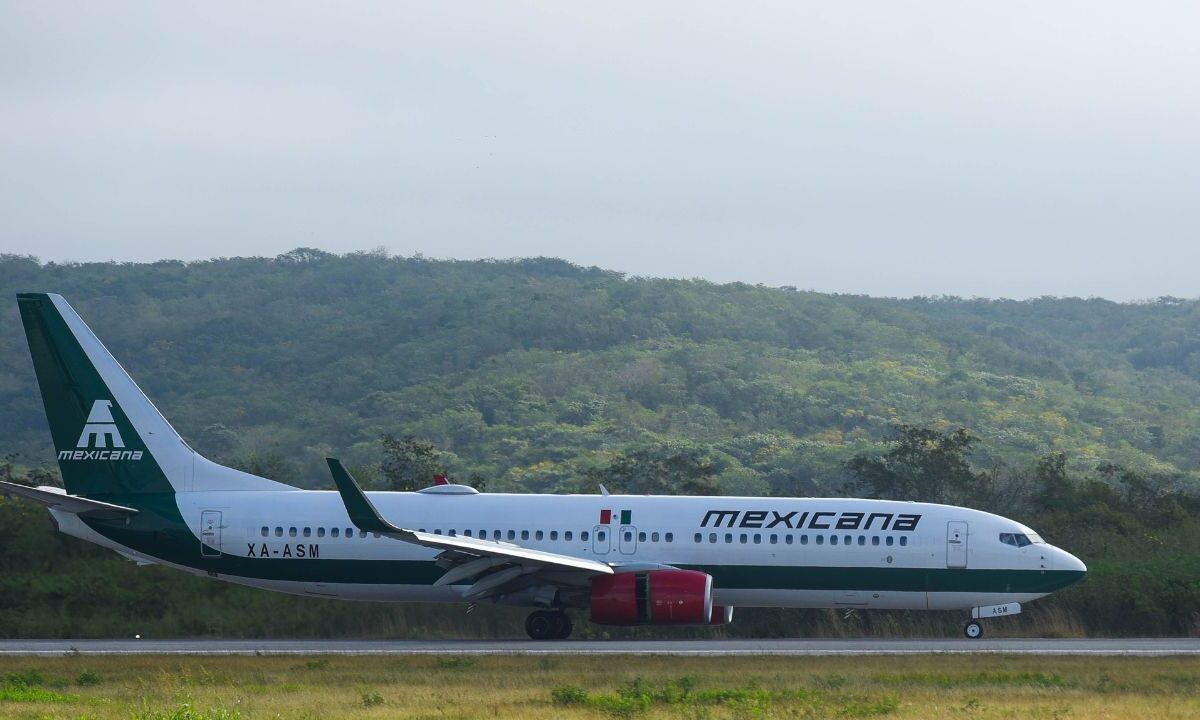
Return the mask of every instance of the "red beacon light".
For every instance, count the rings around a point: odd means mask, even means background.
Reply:
[[[445,485],[449,484],[447,479],[445,475],[437,474],[434,478],[434,485],[438,486]]]

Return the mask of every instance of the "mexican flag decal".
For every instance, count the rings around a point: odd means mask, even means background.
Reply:
[[[600,517],[599,524],[611,524],[616,511],[606,509],[600,511]],[[632,523],[632,510],[621,510],[619,513],[619,521],[621,525],[628,525]]]

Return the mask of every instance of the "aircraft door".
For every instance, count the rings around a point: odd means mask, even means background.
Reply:
[[[636,552],[637,548],[637,531],[635,526],[621,526],[619,533],[619,548],[621,553],[626,554],[632,554]]]
[[[218,511],[201,511],[201,558],[219,558],[222,551],[221,529],[222,525],[221,519],[222,513]]]
[[[596,525],[593,531],[593,553],[600,555],[604,555],[608,553],[611,548],[610,527],[606,525]]]
[[[946,564],[948,568],[966,568],[968,555],[968,524],[964,521],[948,521],[947,526],[947,555]]]

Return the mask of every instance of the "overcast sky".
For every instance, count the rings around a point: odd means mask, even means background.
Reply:
[[[549,255],[641,275],[706,278],[878,295],[1197,297],[1200,286],[1200,3],[1172,2],[585,3],[15,2],[0,1],[0,250],[55,260],[140,260],[276,254],[298,246],[462,258]]]

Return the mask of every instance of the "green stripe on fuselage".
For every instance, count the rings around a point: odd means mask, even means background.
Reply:
[[[687,569],[697,570],[713,575],[715,587],[729,589],[835,590],[926,592],[1046,593],[1062,588],[1082,578],[1085,573],[1070,571],[1003,569],[898,568],[886,567],[760,566],[681,565]]]

